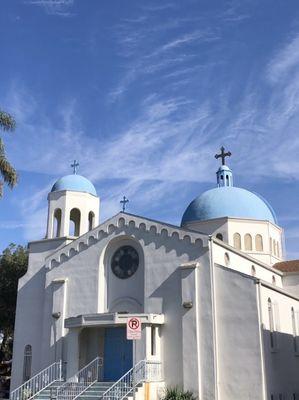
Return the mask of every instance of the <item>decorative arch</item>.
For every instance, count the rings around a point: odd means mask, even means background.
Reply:
[[[29,344],[27,344],[24,349],[24,353],[23,372],[23,382],[25,382],[31,378],[31,374],[32,356],[32,346]]]
[[[99,293],[99,312],[110,312],[117,308],[126,306],[130,312],[143,312],[144,306],[144,254],[142,246],[136,238],[125,235],[115,237],[109,242],[101,254],[100,259],[99,284],[100,288]],[[139,264],[137,270],[132,276],[126,279],[120,279],[112,272],[111,263],[115,252],[123,246],[131,246],[137,251],[139,258]],[[122,305],[120,303],[120,299],[126,299],[126,303]]]
[[[250,251],[252,251],[252,237],[251,235],[247,233],[244,238],[245,250]]]
[[[255,250],[258,251],[263,251],[263,240],[262,235],[258,234],[255,237]]]
[[[61,235],[61,226],[62,212],[60,208],[56,208],[53,215],[53,225],[52,236],[53,238],[62,236]]]
[[[123,297],[115,300],[114,300],[110,306],[109,311],[112,312],[134,313],[138,312],[142,312],[142,306],[139,301],[131,297]]]
[[[234,233],[233,237],[234,247],[239,250],[243,249],[242,248],[241,243],[241,236],[240,234],[236,232],[237,233]]]
[[[95,215],[93,211],[90,211],[88,215],[88,229],[89,231],[93,229],[94,227],[95,219]]]
[[[70,212],[70,224],[69,235],[72,236],[78,236],[80,235],[80,231],[81,215],[80,210],[76,208],[73,208]]]

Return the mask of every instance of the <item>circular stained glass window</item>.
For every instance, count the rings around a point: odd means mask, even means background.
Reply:
[[[118,278],[122,279],[126,279],[134,275],[138,268],[139,264],[139,256],[136,250],[131,246],[122,246],[113,255],[111,263],[111,267],[113,272]]]

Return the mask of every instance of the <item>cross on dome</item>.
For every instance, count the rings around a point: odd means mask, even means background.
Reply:
[[[120,201],[120,202],[122,205],[122,211],[125,212],[126,204],[130,201],[124,196],[123,195],[123,200]]]
[[[79,162],[77,160],[73,160],[75,161],[71,164],[71,166],[73,169],[73,174],[77,174],[77,170],[79,166]]]
[[[229,157],[233,154],[230,151],[226,152],[225,153],[225,148],[222,146],[220,150],[221,150],[221,153],[220,154],[216,154],[215,157],[216,159],[221,158],[222,160],[222,165],[225,165],[225,158],[228,157]]]

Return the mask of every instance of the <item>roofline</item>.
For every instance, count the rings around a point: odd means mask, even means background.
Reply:
[[[281,271],[274,268],[266,264],[259,260],[258,260],[251,256],[236,249],[230,245],[222,241],[211,235],[209,235],[209,241],[211,241],[215,243],[221,247],[223,247],[228,250],[258,265],[272,272],[276,273],[281,276],[285,275]]]

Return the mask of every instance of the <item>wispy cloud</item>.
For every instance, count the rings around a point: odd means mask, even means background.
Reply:
[[[69,10],[72,5],[73,5],[74,1],[75,0],[24,0],[24,3],[30,5],[36,5],[42,7],[45,11],[47,13],[51,15],[55,15],[63,17],[69,17],[73,15]]]

